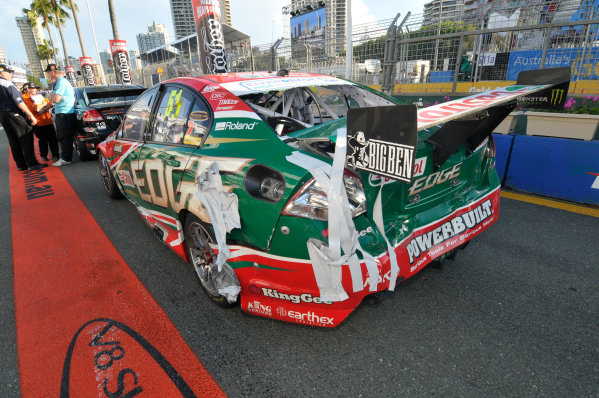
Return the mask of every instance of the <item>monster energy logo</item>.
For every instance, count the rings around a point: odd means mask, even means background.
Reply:
[[[550,103],[555,106],[556,105],[562,101],[564,93],[564,90],[560,89],[553,89],[551,92],[551,99]]]

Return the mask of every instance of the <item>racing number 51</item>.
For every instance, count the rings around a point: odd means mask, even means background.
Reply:
[[[183,90],[181,89],[179,90],[173,90],[171,91],[169,99],[165,113],[165,118],[168,118],[171,114],[172,112],[174,118],[178,117],[181,106],[181,102],[180,100]],[[173,108],[176,107],[176,109],[173,114]]]

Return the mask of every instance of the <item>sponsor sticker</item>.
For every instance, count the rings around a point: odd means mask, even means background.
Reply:
[[[281,306],[276,309],[277,315],[283,318],[289,318],[293,320],[298,323],[321,326],[334,325],[334,318],[330,317],[320,316],[315,313],[311,311],[303,312],[301,311],[287,310]]]
[[[226,93],[224,92],[215,92],[211,94],[210,99],[213,100],[218,100],[223,99],[226,95]]]
[[[227,121],[229,122],[217,122],[215,126],[215,131],[236,130],[253,130],[258,123],[259,122],[251,122],[247,123],[237,122],[233,122]]]
[[[468,211],[453,217],[431,230],[411,238],[406,244],[406,248],[410,264],[412,265],[410,272],[413,272],[426,262],[428,258],[435,258],[447,251],[448,247],[456,247],[470,237],[477,234],[486,226],[494,220],[491,200],[487,199],[486,201]]]
[[[189,117],[191,120],[200,122],[203,121],[208,120],[209,116],[207,112],[203,111],[195,111],[190,113]]]
[[[452,167],[438,172],[433,173],[429,175],[415,180],[411,186],[409,190],[409,196],[415,195],[425,190],[427,190],[435,186],[454,179],[460,175],[462,162],[460,162]]]
[[[117,170],[117,175],[122,185],[133,188],[135,188],[135,186],[133,182],[133,180],[130,174],[127,170],[119,170],[118,172]]]
[[[259,301],[255,300],[248,303],[248,312],[256,314],[259,314],[267,316],[272,316],[272,310],[271,306],[265,305],[264,305]]]
[[[276,289],[261,287],[252,284],[249,288],[250,292],[257,295],[261,295],[265,297],[273,298],[281,300],[285,300],[295,304],[305,303],[324,304],[332,304],[324,302],[318,297],[312,295],[308,293],[292,294],[284,293],[280,292]]]
[[[408,183],[412,182],[415,148],[417,140],[416,119],[416,108],[413,104],[404,106],[390,106],[352,109],[348,110],[348,149],[347,162],[350,166],[363,171]]]

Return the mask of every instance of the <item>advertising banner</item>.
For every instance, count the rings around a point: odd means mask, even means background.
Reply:
[[[548,68],[570,66],[572,69],[572,80],[594,80],[599,79],[599,63],[597,62],[599,54],[599,48],[587,49],[584,53],[584,57],[581,49],[575,48],[565,48],[563,49],[548,49],[546,57],[544,67]],[[520,71],[539,69],[542,57],[542,50],[528,50],[526,51],[514,51],[510,53],[507,72],[506,80],[516,80]]]
[[[131,70],[127,45],[125,40],[111,40],[109,41],[113,63],[113,67],[116,75],[116,80],[118,84],[132,84],[131,74]]]
[[[77,81],[74,67],[72,66],[67,66],[65,69],[65,74],[67,79],[71,84],[73,87],[77,87]]]
[[[354,168],[378,175],[408,183],[412,182],[413,174],[415,149],[417,141],[417,109],[415,105],[402,105],[398,106],[372,107],[349,109],[347,116],[348,151],[347,163]]]
[[[85,86],[95,86],[95,79],[93,67],[93,62],[91,57],[79,57],[81,68]]]
[[[200,53],[205,74],[222,73],[226,73],[230,71],[227,63],[223,30],[220,21],[221,17],[220,2],[217,0],[192,0],[194,16],[196,27]]]

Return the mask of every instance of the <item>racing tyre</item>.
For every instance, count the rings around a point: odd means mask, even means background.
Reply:
[[[110,198],[114,199],[118,199],[123,197],[123,196],[117,185],[116,181],[110,169],[110,167],[106,159],[103,154],[100,154],[98,158],[99,162],[99,167],[102,180],[106,192]]]
[[[91,159],[93,156],[85,146],[84,143],[80,142],[76,138],[73,143],[74,149],[78,156],[79,160],[84,161]]]
[[[217,256],[211,247],[216,247],[216,240],[212,232],[211,228],[192,214],[188,214],[185,220],[184,234],[186,243],[186,250],[196,274],[204,291],[212,301],[220,307],[227,308],[234,306],[239,302],[239,295],[237,301],[230,303],[225,296],[221,295],[218,290],[218,284],[234,285],[239,286],[239,282],[232,268],[226,262],[223,266],[221,272],[217,272],[217,267],[215,263]]]

